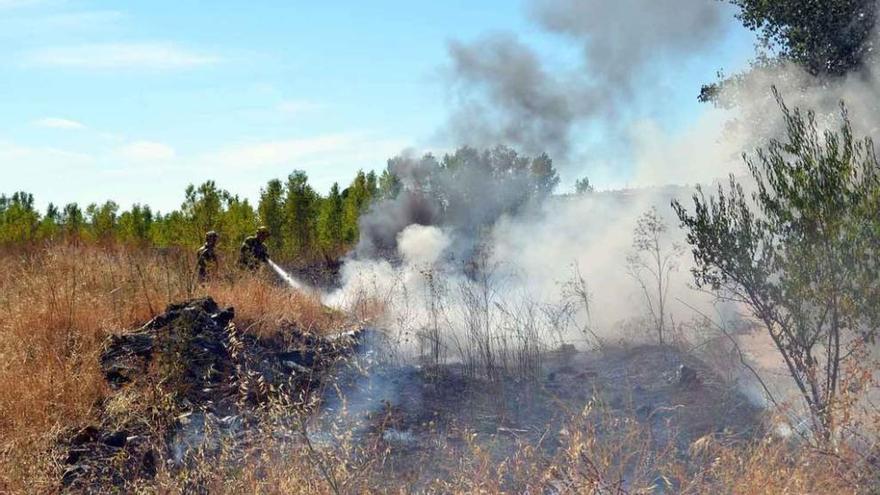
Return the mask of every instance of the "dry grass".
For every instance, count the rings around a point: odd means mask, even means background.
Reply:
[[[328,330],[340,330],[349,324],[345,314],[322,305],[317,295],[294,291],[275,284],[267,283],[265,274],[236,273],[232,276],[196,288],[196,295],[211,295],[221,305],[234,306],[236,313],[236,320],[241,330],[263,337],[271,337],[290,325],[294,325],[304,331],[320,334]]]
[[[160,493],[187,493],[195,483],[210,493],[263,494],[416,493],[497,494],[501,493],[626,494],[678,493],[685,494],[772,494],[776,495],[876,493],[877,480],[857,477],[852,456],[840,453],[833,456],[798,447],[780,439],[766,439],[753,442],[731,443],[720,437],[705,437],[694,443],[688,456],[678,455],[673,447],[653,449],[647,447],[651,427],[631,416],[614,415],[599,406],[590,406],[572,419],[559,452],[551,457],[526,442],[500,462],[475,432],[451,430],[438,434],[434,442],[442,446],[434,453],[449,460],[450,470],[430,472],[416,460],[403,466],[390,461],[388,446],[380,443],[358,445],[342,436],[336,449],[313,451],[301,443],[281,441],[266,431],[259,450],[229,453],[229,457],[202,462],[185,472],[160,472],[157,482]]]
[[[297,294],[257,276],[227,277],[206,287],[195,286],[193,279],[193,259],[189,254],[172,251],[137,251],[116,247],[80,247],[63,245],[30,252],[0,252],[0,492],[45,491],[57,486],[58,472],[48,455],[51,444],[63,429],[87,423],[107,391],[98,363],[102,343],[109,334],[139,326],[163,310],[168,303],[209,293],[221,304],[236,307],[238,325],[264,335],[280,328],[282,322],[317,332],[343,324],[342,316],[323,307],[315,297]]]
[[[192,282],[192,257],[186,253],[58,246],[30,253],[0,253],[0,493],[58,492],[60,469],[49,454],[60,432],[93,421],[97,403],[108,395],[97,361],[106,335],[142,324],[170,302],[209,293],[221,304],[236,307],[238,327],[270,338],[288,323],[316,332],[345,325],[345,315],[324,308],[314,296],[293,293],[258,276],[229,276],[201,288]],[[451,493],[657,493],[658,486],[666,484],[667,493],[733,493],[738,494],[869,493],[877,488],[877,480],[861,477],[869,470],[854,452],[822,453],[777,439],[735,444],[708,437],[695,442],[685,458],[671,449],[652,452],[646,448],[651,428],[633,418],[612,417],[600,408],[587,409],[573,417],[557,454],[550,456],[529,445],[522,445],[514,455],[499,463],[470,432],[447,433],[437,438],[443,456],[456,466],[448,473],[422,473],[421,491]],[[397,468],[385,464],[387,445],[359,446],[347,441],[331,451],[315,452],[300,443],[279,440],[268,428],[258,450],[232,453],[237,463],[211,457],[188,472],[169,472],[160,464],[159,476],[149,486],[127,487],[136,492],[188,493],[194,480],[212,493],[359,493],[410,493],[415,465]]]

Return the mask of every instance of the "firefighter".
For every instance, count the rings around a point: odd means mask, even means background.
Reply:
[[[238,263],[241,268],[253,271],[258,270],[262,263],[268,262],[269,258],[267,249],[264,242],[270,235],[269,229],[262,225],[258,229],[255,235],[247,237],[242,244],[240,250],[240,254]]]
[[[215,250],[219,235],[214,231],[208,231],[205,236],[205,243],[197,250],[197,272],[199,281],[203,283],[216,275],[218,263],[217,256]]]

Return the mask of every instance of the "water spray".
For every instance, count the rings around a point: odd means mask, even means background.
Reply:
[[[304,284],[287,272],[282,268],[270,259],[267,260],[268,265],[275,271],[278,276],[288,284],[291,288],[299,290],[303,290],[307,287]]]

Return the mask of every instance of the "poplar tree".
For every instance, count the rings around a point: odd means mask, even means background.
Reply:
[[[308,183],[307,174],[303,171],[297,170],[290,174],[286,184],[284,201],[283,205],[285,217],[284,227],[281,234],[285,236],[285,253],[292,259],[308,259],[314,255],[316,242],[317,220],[317,194]]]
[[[342,197],[339,188],[338,183],[334,183],[327,197],[322,203],[321,213],[319,219],[319,232],[321,248],[325,255],[334,254],[344,246],[343,230],[344,208]]]

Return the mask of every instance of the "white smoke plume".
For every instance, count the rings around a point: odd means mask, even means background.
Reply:
[[[820,131],[840,129],[841,105],[845,105],[856,136],[876,139],[880,133],[880,61],[872,59],[867,61],[862,71],[835,78],[815,78],[793,63],[783,63],[776,67],[754,69],[736,82],[725,87],[719,97],[728,108],[707,108],[697,119],[681,131],[671,132],[662,128],[656,121],[645,119],[637,121],[630,131],[634,162],[634,173],[630,182],[636,187],[660,184],[707,184],[732,174],[741,180],[749,181],[742,154],[753,154],[756,149],[767,145],[770,140],[784,138],[785,127],[780,109],[772,91],[774,87],[787,107],[815,112]]]
[[[354,310],[364,299],[379,299],[385,309],[385,319],[378,323],[412,351],[434,337],[441,339],[445,357],[462,360],[473,339],[485,338],[500,342],[523,338],[517,325],[530,328],[538,345],[566,342],[587,345],[633,338],[648,341],[654,338],[646,322],[647,306],[638,285],[628,272],[627,257],[632,251],[633,233],[638,217],[655,207],[669,228],[662,241],[665,250],[684,241],[669,204],[673,197],[685,201],[694,190],[690,188],[672,187],[655,189],[611,192],[552,198],[517,215],[500,217],[480,238],[480,257],[463,261],[452,254],[460,232],[445,227],[410,225],[397,236],[396,246],[402,257],[398,264],[382,259],[350,259],[343,267],[343,287],[326,298],[328,303]],[[693,317],[691,310],[677,301],[681,300],[710,314],[712,310],[711,298],[689,289],[688,256],[678,257],[679,270],[672,272],[668,311],[680,321]],[[570,306],[566,286],[581,276],[589,293],[589,306]],[[622,335],[620,330],[631,323],[641,327],[642,335]],[[473,312],[480,311],[487,323],[475,329]],[[521,319],[534,310],[528,321]],[[474,301],[476,294],[485,300]]]
[[[404,263],[414,266],[431,266],[439,261],[444,251],[450,244],[450,239],[442,233],[439,229],[415,224],[402,231],[398,238],[398,248],[402,255]]]

